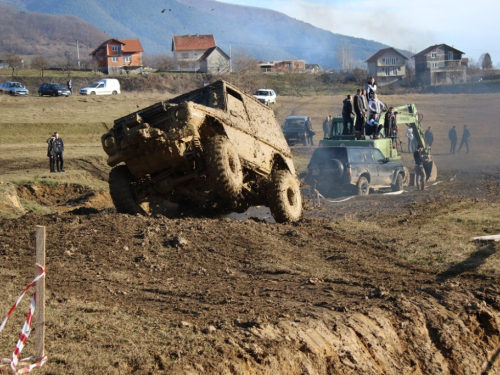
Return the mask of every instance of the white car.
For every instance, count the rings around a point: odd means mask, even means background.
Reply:
[[[80,95],[116,95],[121,93],[120,84],[117,79],[110,78],[106,78],[94,83],[87,87],[83,88],[79,90]]]
[[[269,89],[258,89],[253,95],[254,97],[262,103],[266,105],[272,104],[276,104],[276,94],[273,90]]]

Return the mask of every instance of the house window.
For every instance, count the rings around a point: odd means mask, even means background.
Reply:
[[[188,59],[188,53],[182,53],[182,59]]]
[[[453,60],[453,52],[449,51],[451,52],[448,52],[448,58],[449,60]]]
[[[112,57],[112,62],[118,62],[119,60],[119,58],[117,57]]]
[[[438,63],[434,62],[433,64],[432,62],[432,68],[437,68],[438,67]]]
[[[393,75],[397,75],[398,69],[399,68],[394,67],[393,70]]]
[[[125,56],[124,58],[124,62],[131,62],[131,56]]]
[[[119,50],[118,46],[112,46],[112,51],[114,52],[118,52]]]
[[[385,68],[384,71],[385,71],[385,75],[388,76],[390,75],[390,69],[389,68]]]
[[[437,56],[437,52],[432,52],[431,54],[431,58],[436,58]]]

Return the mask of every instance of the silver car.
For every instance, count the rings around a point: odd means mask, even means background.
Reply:
[[[20,82],[6,81],[7,82],[3,82],[0,86],[0,92],[14,96],[28,96],[29,94],[29,90],[22,84]]]

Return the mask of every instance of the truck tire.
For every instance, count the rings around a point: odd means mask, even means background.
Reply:
[[[337,180],[341,178],[344,172],[344,166],[342,162],[340,160],[336,159],[331,159],[330,162],[331,173],[329,177],[333,179]]]
[[[138,214],[145,215],[146,213],[137,202],[130,185],[131,179],[131,175],[126,165],[119,165],[111,170],[109,177],[110,194],[114,204],[118,212],[134,215]]]
[[[398,174],[396,178],[395,184],[391,185],[391,188],[393,192],[395,192],[403,190],[403,177],[401,173],[398,173]]]
[[[222,197],[227,198],[232,198],[238,196],[242,190],[243,182],[243,173],[241,163],[238,154],[233,146],[227,138],[222,136],[216,136],[209,141],[208,148],[208,153],[207,168],[209,173],[209,177],[213,180],[216,192]]]
[[[112,93],[112,95],[117,95],[118,94],[116,90],[115,89]]]
[[[280,223],[285,222],[293,222],[299,220],[302,215],[302,199],[299,182],[296,177],[286,170],[281,170],[273,173],[271,180],[271,185],[268,191],[268,205],[276,222]]]
[[[358,195],[368,195],[370,187],[369,188],[369,183],[366,177],[362,176],[361,176],[358,181],[356,186]]]

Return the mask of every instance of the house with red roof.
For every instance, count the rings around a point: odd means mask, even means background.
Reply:
[[[143,49],[139,39],[109,39],[98,46],[95,50],[91,52],[92,62],[95,69],[106,74],[113,74],[134,73],[138,74],[142,73],[143,65]]]
[[[194,35],[189,35],[173,36],[172,41],[172,48],[174,64],[174,70],[195,72],[200,70],[200,59],[205,53],[209,49],[216,47],[215,39],[213,35],[203,35],[198,34]]]
[[[374,77],[378,85],[383,85],[393,83],[402,83],[404,78],[406,75],[406,62],[408,58],[390,46],[389,48],[382,49],[366,60],[369,76]]]

